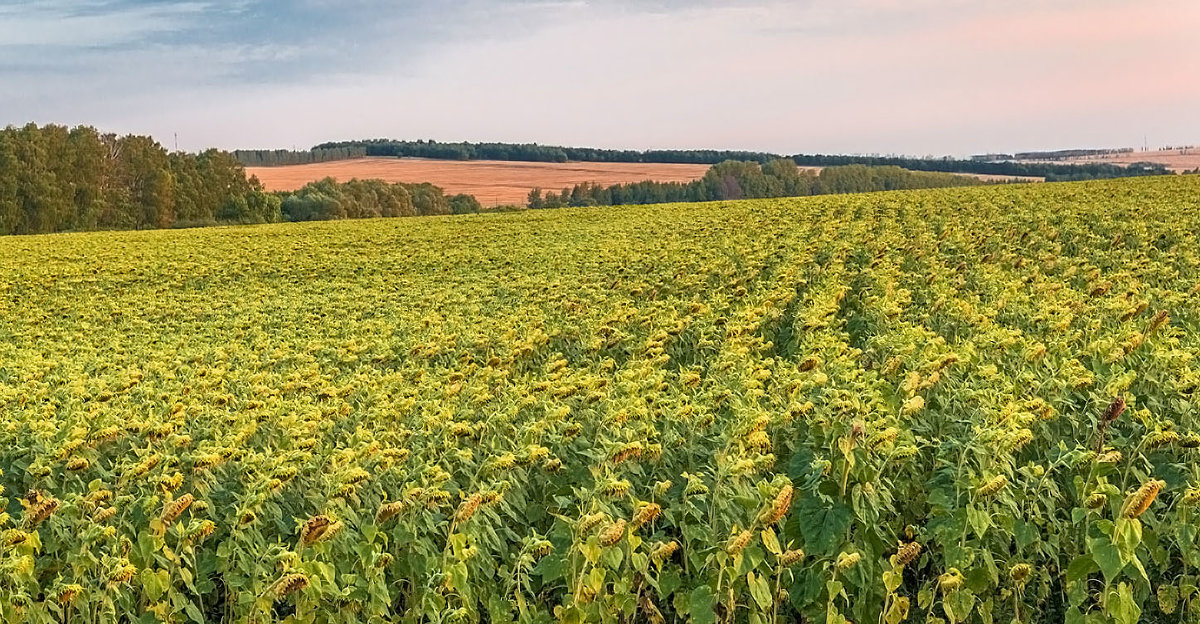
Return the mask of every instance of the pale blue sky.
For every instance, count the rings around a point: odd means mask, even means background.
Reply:
[[[1200,3],[1190,0],[826,0],[711,2],[608,0],[347,0],[335,3],[312,0],[0,0],[0,126],[30,121],[95,125],[107,131],[149,133],[170,147],[177,132],[181,148],[304,147],[326,140],[374,137],[515,141],[630,148],[701,147],[758,149],[770,151],[935,154],[1140,144],[1145,134],[1152,145],[1200,143]]]

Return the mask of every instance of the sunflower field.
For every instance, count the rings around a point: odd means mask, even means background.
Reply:
[[[1200,620],[1200,177],[1163,178],[494,215],[4,238],[0,244],[0,622],[415,623],[1001,623],[1136,624]]]

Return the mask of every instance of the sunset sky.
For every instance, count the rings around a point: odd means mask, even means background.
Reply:
[[[170,148],[177,132],[180,148],[307,147],[326,140],[378,137],[527,142],[629,148],[735,148],[782,152],[949,154],[1082,147],[1200,144],[1200,3],[1195,0],[847,0],[747,1],[349,0],[340,1],[0,0],[0,125],[37,123],[91,124],[109,132],[152,134]]]

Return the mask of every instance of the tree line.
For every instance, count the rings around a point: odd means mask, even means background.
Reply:
[[[295,150],[236,150],[231,154],[245,167],[255,167],[280,166],[306,164],[361,158],[366,156],[366,150],[362,147],[351,147],[347,146],[327,149]]]
[[[930,188],[983,185],[983,180],[947,173],[909,171],[895,166],[844,165],[824,168],[818,173],[810,169],[800,169],[791,159],[779,158],[763,164],[753,161],[726,161],[712,166],[700,180],[686,183],[648,181],[607,186],[585,183],[557,192],[544,193],[540,188],[530,192],[527,206],[534,209],[579,206],[638,204],[730,200]]]
[[[353,181],[340,184],[331,179],[314,182],[295,192],[267,193],[255,177],[247,177],[243,166],[232,153],[211,149],[197,154],[169,151],[148,136],[104,134],[93,128],[30,124],[0,129],[0,234],[29,234],[106,229],[141,229],[391,216],[407,216],[479,212],[481,204],[469,195],[446,196],[442,189],[429,184],[389,184],[379,181]]]
[[[1007,159],[1030,160],[1060,160],[1072,158],[1101,156],[1133,153],[1133,148],[1088,149],[1071,149],[1047,151],[1041,151],[1019,152],[1013,155],[1003,155]]]
[[[304,221],[358,218],[399,217],[474,213],[482,211],[480,203],[472,195],[460,194],[448,197],[441,188],[428,183],[413,184],[389,183],[379,180],[353,180],[340,184],[331,177],[308,184],[295,192],[280,193],[282,217],[289,221]]]
[[[615,150],[541,145],[534,143],[523,144],[454,142],[446,143],[431,140],[403,141],[384,139],[374,139],[363,141],[329,142],[315,146],[312,150],[351,149],[363,149],[368,156],[423,158],[445,160],[486,160],[536,162],[631,162],[697,164],[715,164],[729,160],[753,160],[763,162],[772,159],[772,155],[758,152],[717,150],[656,150],[644,152],[633,150]]]
[[[983,161],[946,158],[916,158],[893,156],[800,155],[791,158],[799,165],[828,167],[856,164],[874,166],[894,166],[911,170],[953,173],[985,174],[1003,176],[1040,177],[1050,182],[1061,181],[1075,181],[1156,175],[1171,175],[1171,171],[1161,164],[1151,163],[1136,163],[1126,166],[1100,162],[1073,164],[1040,162],[1032,163],[1005,161]]]
[[[242,163],[234,154],[214,149],[198,153],[170,152],[148,136],[104,134],[93,128],[30,125],[0,129],[0,234],[26,234],[103,229],[138,229],[358,218],[461,214],[484,210],[472,195],[448,195],[432,184],[391,184],[376,180],[353,180],[342,184],[330,178],[311,183],[294,192],[266,192],[255,176],[247,177]],[[885,161],[882,165],[838,164],[839,156],[807,161],[826,167],[819,173],[797,167],[797,158],[728,159],[717,162],[702,179],[687,183],[642,182],[609,186],[586,183],[557,192],[532,191],[527,205],[532,208],[725,200],[958,186],[982,184],[979,180],[943,172],[913,171]],[[698,160],[728,152],[693,152]]]
[[[73,230],[158,228],[226,222],[261,222],[279,220],[280,199],[264,191],[255,179],[247,179],[240,164],[229,154],[213,149],[198,154],[170,153],[150,137],[103,134],[93,128],[30,124],[19,128],[11,127],[0,130],[0,234],[29,234]]]
[[[525,144],[456,142],[444,143],[432,140],[409,141],[385,139],[329,142],[315,146],[313,150],[353,148],[362,149],[367,156],[425,158],[451,160],[485,160],[547,162],[620,162],[624,163],[717,164],[731,160],[756,162],[761,165],[784,157],[801,166],[824,167],[849,165],[894,166],[913,171],[1040,177],[1053,181],[1100,179],[1147,175],[1163,175],[1171,172],[1163,166],[1153,163],[1137,163],[1128,167],[1109,163],[1087,163],[1073,164],[1044,162],[1034,163],[927,157],[802,154],[787,156],[765,152],[713,150],[618,150]]]

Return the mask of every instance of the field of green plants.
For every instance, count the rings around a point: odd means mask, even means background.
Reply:
[[[773,200],[190,230],[10,237],[0,243],[0,622],[303,622],[920,623],[1195,623],[1200,616],[1200,176]]]

